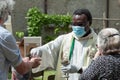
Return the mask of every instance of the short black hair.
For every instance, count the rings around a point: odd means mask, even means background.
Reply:
[[[85,14],[87,16],[88,20],[90,23],[91,26],[92,22],[92,16],[89,10],[87,9],[78,9],[74,11],[73,15],[80,15]]]

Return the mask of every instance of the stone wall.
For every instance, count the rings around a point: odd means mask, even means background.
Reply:
[[[72,15],[72,14],[76,9],[81,8],[87,8],[91,11],[93,18],[103,18],[104,14],[108,15],[106,16],[110,18],[115,18],[120,19],[120,6],[118,4],[118,0],[47,0],[47,13],[50,14],[66,14],[68,13]],[[12,21],[13,33],[15,34],[16,31],[25,31],[27,26],[25,16],[26,18],[26,14],[29,8],[36,6],[37,7],[44,13],[44,0],[16,0],[15,8],[14,8],[12,16]],[[103,20],[99,19],[93,19],[93,23],[92,26],[96,31],[97,32],[105,26]],[[111,20],[108,22],[108,26],[113,27],[115,27],[119,29],[120,25],[120,20]],[[108,3],[106,2],[109,1]]]

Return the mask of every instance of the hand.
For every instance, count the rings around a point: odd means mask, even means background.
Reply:
[[[41,57],[42,55],[42,53],[39,48],[33,48],[30,52],[31,56],[37,56]]]
[[[25,62],[29,62],[29,57],[24,57],[23,60]]]
[[[32,68],[35,68],[39,66],[40,64],[41,58],[37,57],[32,57],[30,60],[31,63],[33,63]]]
[[[93,59],[95,60],[97,57],[102,55],[102,52],[99,48],[95,55]]]
[[[77,73],[78,71],[77,67],[73,65],[69,65],[65,66],[61,66],[63,67],[61,68],[63,72],[68,73]]]

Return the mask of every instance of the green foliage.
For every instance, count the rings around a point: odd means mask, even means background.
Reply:
[[[15,33],[18,38],[23,38],[24,34],[24,32],[20,31],[18,31]]]
[[[42,20],[44,16],[43,15],[37,8],[30,8],[28,11],[27,15],[28,19],[27,17],[27,23],[28,27],[27,28],[29,37],[30,36],[39,36],[41,34],[41,30],[43,23],[42,25],[43,21],[42,23],[43,20]]]
[[[28,36],[42,36],[44,41],[45,41],[45,43],[55,38],[57,38],[55,37],[62,33],[66,33],[70,30],[69,29],[68,27],[71,22],[71,16],[69,14],[65,15],[51,15],[45,14],[41,12],[40,11],[38,8],[34,7],[32,8],[30,8],[27,13],[27,26],[28,24],[27,28],[28,32]],[[49,28],[52,29],[50,28],[54,29],[53,34],[55,35],[46,35],[42,33],[46,32],[47,27],[49,30]]]

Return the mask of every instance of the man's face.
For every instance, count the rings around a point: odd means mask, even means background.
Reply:
[[[80,26],[85,27],[85,29],[86,33],[89,29],[89,22],[87,20],[87,16],[84,14],[80,15],[73,15],[72,21],[72,25],[76,26]]]

